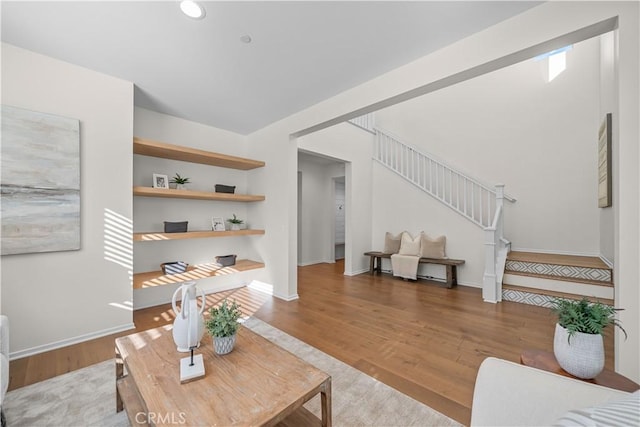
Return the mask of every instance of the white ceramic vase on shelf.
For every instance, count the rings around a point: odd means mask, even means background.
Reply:
[[[197,288],[195,281],[189,281],[183,283],[181,287],[176,290],[172,299],[172,307],[176,317],[174,321],[173,332],[173,338],[179,352],[189,352],[191,347],[199,347],[201,339],[205,331],[203,315],[202,314],[205,308],[205,295],[203,291]],[[181,311],[177,307],[177,298],[180,293],[182,297]],[[202,298],[201,306],[198,307],[198,292]]]
[[[577,332],[570,337],[567,330],[557,323],[554,338],[554,354],[560,366],[567,372],[579,378],[586,379],[592,379],[602,372],[605,360],[604,353],[604,348],[602,335]]]

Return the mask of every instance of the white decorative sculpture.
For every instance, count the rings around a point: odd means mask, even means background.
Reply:
[[[179,352],[189,352],[191,348],[199,347],[201,339],[204,333],[204,320],[202,314],[205,308],[205,295],[203,291],[197,288],[195,280],[183,283],[175,292],[172,299],[172,304],[173,310],[176,315],[173,328],[173,338]],[[182,296],[181,310],[179,312],[176,303],[180,292]],[[199,308],[197,299],[198,291],[202,299],[202,303]]]

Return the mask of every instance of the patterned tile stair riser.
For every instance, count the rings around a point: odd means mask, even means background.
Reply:
[[[605,282],[609,283],[612,279],[611,274],[611,270],[607,269],[603,269],[551,264],[518,261],[512,260],[507,260],[506,265],[506,271],[552,276],[560,278],[566,277],[566,278]]]

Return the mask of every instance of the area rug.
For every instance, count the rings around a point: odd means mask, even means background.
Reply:
[[[457,422],[338,360],[255,318],[250,318],[243,322],[245,326],[332,376],[332,402],[333,422],[334,426],[460,426]],[[115,413],[115,402],[114,361],[107,361],[9,392],[3,404],[9,427],[36,426],[102,426],[125,427],[130,425],[124,412]],[[308,410],[320,417],[319,396],[304,404]]]

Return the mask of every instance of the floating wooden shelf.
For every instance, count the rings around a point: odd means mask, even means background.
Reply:
[[[169,189],[135,186],[133,189],[133,195],[147,197],[170,198],[192,199],[203,200],[224,201],[243,202],[265,201],[265,195],[256,195],[238,194],[222,193],[185,190]]]
[[[134,137],[133,144],[133,150],[134,154],[184,161],[241,170],[249,170],[265,166],[265,162],[239,157],[221,154],[188,147],[179,146],[137,137]]]
[[[185,273],[169,275],[165,275],[160,271],[137,273],[133,275],[133,289],[139,289],[179,283],[191,280],[197,280],[209,277],[233,274],[239,272],[266,267],[264,263],[244,259],[237,260],[234,266],[223,267],[215,263],[209,263],[196,265],[188,268]]]
[[[255,235],[261,235],[265,234],[265,230],[243,229],[242,230],[232,231],[193,231],[181,233],[143,232],[145,233],[133,233],[133,241],[158,241],[171,240],[188,239],[201,238],[224,237],[238,236]]]

